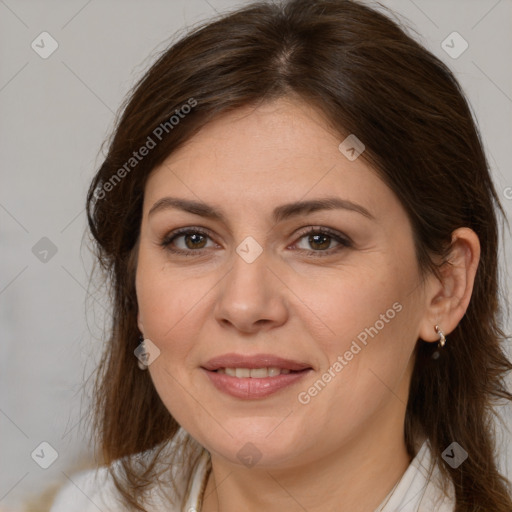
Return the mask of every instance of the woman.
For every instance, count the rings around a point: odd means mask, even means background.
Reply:
[[[497,468],[491,419],[497,399],[512,399],[502,380],[512,366],[499,345],[504,337],[498,323],[497,214],[502,212],[467,100],[450,70],[386,16],[351,0],[293,0],[279,5],[255,3],[197,29],[168,49],[140,81],[125,107],[104,162],[91,184],[87,200],[89,225],[113,295],[113,325],[96,383],[96,428],[106,467],[80,475],[58,496],[52,511],[120,510],[228,512],[238,510],[330,510],[355,512],[512,510],[511,490]]]

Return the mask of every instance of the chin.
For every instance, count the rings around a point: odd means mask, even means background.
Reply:
[[[224,424],[227,432],[219,428],[214,429],[216,435],[212,436],[213,430],[204,431],[202,427],[196,438],[208,451],[234,464],[252,467],[256,465],[261,468],[266,467],[284,467],[296,460],[300,460],[300,455],[309,448],[304,444],[312,438],[305,433],[292,430],[293,425],[280,423],[285,416],[278,419],[274,417],[264,418],[250,417],[234,419]]]

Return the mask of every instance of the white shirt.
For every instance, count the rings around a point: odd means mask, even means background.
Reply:
[[[428,479],[428,472],[431,461],[431,452],[427,441],[425,441],[401,478],[394,488],[374,512],[452,512],[456,509],[453,484],[449,483],[448,497],[442,494],[439,467],[434,467],[432,475]],[[109,476],[105,466],[94,470],[89,470],[70,476],[70,481],[57,495],[50,512],[121,512],[124,508],[116,498],[117,492],[113,482]],[[210,455],[196,444],[198,456],[192,470],[192,477],[189,482],[184,472],[178,470],[175,476],[179,490],[179,496],[167,489],[159,492],[160,487],[156,486],[147,504],[152,512],[199,512],[202,493],[207,479],[210,466]],[[167,497],[171,493],[177,503],[171,507]],[[189,435],[181,428],[175,442],[182,436]],[[178,503],[182,503],[181,508]]]

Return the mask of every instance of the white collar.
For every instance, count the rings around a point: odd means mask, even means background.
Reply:
[[[438,512],[453,512],[455,508],[455,497],[453,484],[449,482],[448,497],[441,490],[442,476],[437,465],[433,466],[429,442],[425,440],[411,463],[395,487],[382,502],[375,512],[430,512],[434,510]]]

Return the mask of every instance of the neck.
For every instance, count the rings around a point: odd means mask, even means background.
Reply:
[[[202,512],[221,512],[255,511],[280,512],[284,510],[306,510],[310,512],[323,512],[327,509],[342,512],[373,512],[397,483],[410,463],[403,436],[403,428],[394,421],[388,424],[378,423],[379,430],[370,432],[358,431],[357,438],[349,440],[337,449],[318,459],[281,468],[272,467],[260,468],[244,468],[212,455],[212,469],[204,494]]]

